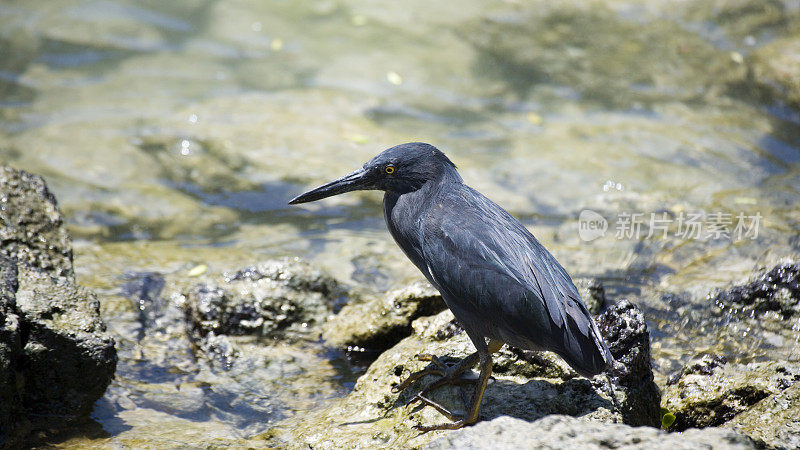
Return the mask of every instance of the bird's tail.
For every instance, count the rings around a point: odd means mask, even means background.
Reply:
[[[617,364],[591,316],[583,303],[573,301],[571,307],[579,309],[581,313],[565,314],[565,328],[563,338],[563,353],[559,352],[560,356],[574,369],[582,376],[591,377],[607,370],[615,368]]]

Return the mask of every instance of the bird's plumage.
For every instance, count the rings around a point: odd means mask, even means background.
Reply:
[[[590,376],[600,373],[609,365],[612,358],[569,275],[556,260],[518,220],[483,195],[462,183],[460,177],[449,176],[441,179],[420,191],[399,195],[390,192],[385,195],[384,213],[392,235],[411,260],[440,291],[449,307],[465,328],[479,335],[500,340],[521,348],[550,350],[559,354],[580,374]],[[415,220],[404,220],[408,214],[415,215]]]

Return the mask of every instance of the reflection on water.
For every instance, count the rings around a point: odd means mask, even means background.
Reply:
[[[184,431],[197,421],[222,437],[258,416],[249,406],[225,415],[212,381],[185,386],[184,401],[208,401],[215,413],[191,418],[152,405],[164,383],[181,383],[173,361],[155,372],[140,369],[134,343],[125,343],[137,321],[128,299],[115,295],[120,275],[141,269],[175,274],[176,267],[197,262],[216,262],[218,269],[277,256],[298,255],[367,290],[380,290],[419,277],[385,233],[377,193],[356,193],[301,208],[288,208],[285,202],[303,189],[349,172],[385,147],[411,140],[431,141],[458,163],[463,179],[520,217],[574,275],[601,277],[614,297],[630,296],[646,309],[654,334],[656,368],[660,378],[698,351],[723,350],[733,359],[776,353],[797,359],[797,336],[788,330],[754,333],[737,320],[708,322],[705,296],[711,288],[742,277],[755,267],[800,251],[798,204],[800,189],[800,112],[752,74],[763,46],[798,29],[800,15],[788,1],[754,9],[738,3],[712,8],[703,1],[564,5],[469,2],[452,4],[328,1],[272,2],[244,1],[72,1],[6,1],[0,13],[0,160],[45,176],[58,197],[77,242],[77,268],[83,282],[101,292],[109,326],[121,337],[120,376],[94,415],[111,436],[132,429],[150,430],[166,413]],[[622,213],[665,214],[672,219],[686,212],[762,215],[758,238],[741,240],[679,237],[673,228],[664,239],[642,236],[618,239],[612,222],[605,236],[588,243],[579,238],[577,217],[587,208],[610,220]],[[322,350],[307,362],[341,360]]]

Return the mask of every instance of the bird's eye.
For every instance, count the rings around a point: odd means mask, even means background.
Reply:
[[[384,170],[385,170],[385,173],[389,174],[393,174],[395,171],[395,167],[392,165],[387,165]]]

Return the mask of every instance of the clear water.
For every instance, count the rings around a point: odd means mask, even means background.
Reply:
[[[75,240],[78,280],[99,292],[110,329],[119,337],[121,358],[119,376],[94,412],[94,425],[82,430],[64,445],[119,443],[205,442],[209,435],[228,443],[268,427],[269,423],[345,392],[353,376],[338,357],[321,348],[272,347],[269,358],[294,357],[302,371],[282,388],[302,400],[264,393],[254,406],[228,407],[233,400],[253,396],[246,379],[220,391],[232,379],[201,368],[186,348],[170,349],[161,341],[137,342],[136,309],[119,291],[125,273],[153,270],[167,274],[166,296],[178,290],[189,268],[206,263],[212,272],[280,256],[301,256],[344,280],[376,292],[420,278],[384,230],[378,193],[356,193],[301,207],[287,207],[286,201],[301,191],[347,173],[384,148],[407,141],[428,141],[448,153],[468,182],[523,220],[574,276],[600,276],[614,298],[630,297],[646,310],[653,332],[655,366],[660,379],[698,352],[717,351],[744,360],[770,355],[798,359],[797,329],[763,326],[732,318],[710,326],[706,293],[800,250],[800,114],[747,75],[761,47],[783,36],[798,36],[800,6],[790,1],[759,5],[743,2],[711,6],[704,2],[589,2],[557,7],[548,3],[288,1],[3,1],[0,10],[0,161],[43,175],[58,198]],[[679,233],[678,216],[695,213],[730,214],[732,232],[738,216],[761,216],[756,239],[696,238]],[[578,218],[582,210],[592,210],[608,221],[605,235],[588,243],[580,237]],[[640,213],[644,224],[638,237],[623,224],[624,214]],[[661,299],[664,292],[680,293],[694,316]],[[668,221],[667,237],[659,230],[647,238],[651,213]],[[186,413],[165,405],[187,400]],[[183,358],[167,359],[169,351],[186,352]],[[284,378],[264,372],[263,378],[279,383]],[[326,387],[311,392],[303,381]]]

